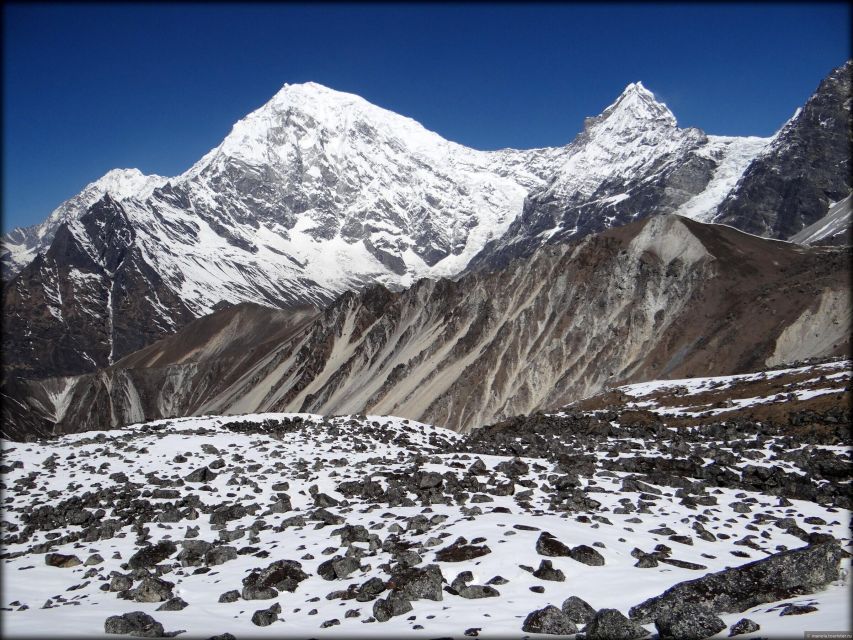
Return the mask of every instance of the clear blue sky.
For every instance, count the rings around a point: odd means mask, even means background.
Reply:
[[[770,135],[805,101],[826,74],[851,56],[848,4],[614,4],[518,5],[506,4],[296,5],[156,4],[5,5],[3,39],[3,229],[39,222],[58,204],[113,167],[137,167],[148,174],[177,175],[220,141],[240,117],[263,104],[285,83],[314,81],[362,96],[376,104],[411,117],[449,139],[481,149],[559,145],[569,142],[582,126],[583,117],[599,114],[629,82],[640,80],[667,103],[681,123],[718,134]]]

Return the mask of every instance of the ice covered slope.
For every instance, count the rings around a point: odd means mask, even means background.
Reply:
[[[114,617],[140,611],[169,632],[196,639],[230,632],[234,637],[415,638],[515,637],[544,630],[541,611],[565,634],[591,633],[612,608],[634,620],[617,619],[609,633],[630,629],[656,632],[647,601],[671,587],[736,567],[742,572],[719,603],[720,583],[693,590],[709,611],[694,637],[727,637],[729,627],[746,617],[756,625],[747,637],[790,637],[807,629],[843,629],[849,615],[849,560],[839,560],[849,548],[849,431],[826,422],[793,438],[780,428],[729,424],[679,430],[616,413],[533,417],[467,437],[393,417],[274,414],[166,420],[125,429],[22,444],[3,441],[4,522],[2,527],[3,637],[118,637],[103,632],[119,629]],[[670,601],[676,619],[695,626],[696,615]]]
[[[848,353],[851,322],[849,255],[840,248],[811,248],[758,238],[724,226],[708,225],[675,216],[657,216],[568,245],[548,247],[497,272],[468,274],[457,281],[423,280],[401,293],[376,286],[345,295],[318,316],[276,341],[265,332],[234,335],[234,342],[247,348],[239,361],[216,357],[222,334],[191,327],[97,373],[69,379],[74,388],[62,420],[56,421],[50,393],[58,382],[33,380],[8,389],[6,424],[18,433],[54,433],[116,426],[165,416],[278,411],[394,414],[464,431],[513,415],[556,407],[615,385],[653,378],[730,374],[762,368],[767,363]],[[194,361],[179,355],[190,349],[211,356]],[[223,313],[209,318],[212,326],[226,325]]]
[[[20,270],[3,305],[16,324],[36,325],[31,339],[73,343],[60,358],[36,353],[27,345],[15,349],[15,375],[37,376],[81,373],[110,364],[135,349],[225,305],[249,302],[271,306],[326,305],[342,292],[377,283],[392,289],[409,286],[420,278],[457,277],[478,255],[479,265],[518,222],[529,203],[546,197],[584,209],[577,233],[541,234],[536,222],[531,247],[613,226],[634,218],[673,211],[682,203],[692,217],[705,217],[748,160],[762,148],[763,140],[710,137],[695,129],[679,129],[670,111],[638,83],[632,85],[570,145],[545,149],[477,151],[446,140],[412,120],[370,104],[359,97],[308,83],[285,86],[267,103],[238,122],[224,140],[182,175],[167,179],[126,172],[104,178],[61,207],[37,228],[18,230],[4,240],[10,272]],[[631,206],[630,215],[613,217],[611,209]]]

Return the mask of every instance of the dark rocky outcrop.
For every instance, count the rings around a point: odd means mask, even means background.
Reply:
[[[837,542],[833,541],[783,552],[737,567],[710,574],[697,579],[677,584],[659,595],[631,608],[630,618],[645,623],[668,615],[673,610],[686,603],[703,605],[716,613],[737,613],[763,603],[777,601],[814,592],[823,588],[830,582],[838,578],[840,560],[843,554]]]

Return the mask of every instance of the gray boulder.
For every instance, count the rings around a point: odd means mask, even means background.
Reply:
[[[570,550],[570,557],[576,561],[591,566],[603,566],[605,563],[604,557],[595,549],[587,545],[578,545]]]
[[[165,637],[164,626],[155,620],[149,615],[140,611],[127,613],[119,616],[111,616],[106,619],[104,626],[104,632],[110,634],[118,634],[131,635],[137,637]]]
[[[552,557],[571,557],[571,549],[566,545],[558,540],[551,534],[547,532],[542,532],[536,542],[536,551],[541,555]]]
[[[571,596],[562,603],[561,609],[568,618],[577,624],[587,624],[594,616],[596,612],[594,608],[582,599],[576,596]]]
[[[747,618],[743,618],[730,627],[729,637],[750,633],[760,630],[760,625],[752,620]]]
[[[172,590],[174,583],[154,577],[148,577],[143,579],[141,583],[132,593],[132,599],[137,602],[145,602],[150,603],[170,600],[173,596]]]
[[[700,578],[676,584],[661,594],[631,608],[629,617],[642,623],[649,623],[666,616],[668,612],[683,603],[703,604],[716,613],[738,613],[763,603],[774,602],[819,591],[838,577],[840,560],[843,553],[836,540],[783,552],[737,567],[706,575]]]
[[[702,640],[711,636],[726,628],[726,624],[712,611],[705,606],[692,603],[685,603],[670,610],[661,617],[655,620],[655,625],[661,640]]]
[[[169,540],[165,540],[156,544],[145,547],[139,550],[129,558],[128,564],[131,569],[150,568],[163,561],[177,551],[177,545],[173,542]]]
[[[615,609],[602,609],[596,613],[586,626],[584,630],[587,640],[635,640],[646,636],[650,633],[636,622],[631,620]]]
[[[566,578],[564,573],[559,569],[554,568],[552,565],[552,561],[543,559],[540,563],[538,569],[533,572],[533,575],[538,578],[543,580],[563,582]]]
[[[385,622],[392,617],[405,614],[413,610],[412,604],[406,597],[396,590],[392,590],[387,597],[378,599],[374,602],[373,611],[373,615],[378,622]]]
[[[427,599],[437,601],[442,601],[443,576],[438,565],[433,564],[422,567],[413,567],[405,568],[394,574],[387,585],[396,590],[403,596],[410,600]]]
[[[577,633],[577,626],[559,609],[553,605],[549,605],[544,608],[531,612],[525,619],[522,626],[522,631],[530,633],[536,633],[554,635],[567,635]]]

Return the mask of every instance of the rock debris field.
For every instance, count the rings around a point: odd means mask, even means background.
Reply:
[[[802,637],[803,630],[849,630],[850,416],[814,415],[797,433],[736,417],[691,428],[668,428],[651,411],[569,411],[513,419],[463,435],[400,418],[282,414],[174,419],[29,443],[3,441],[2,626],[3,637],[173,637],[189,638],[334,637],[536,637],[542,634],[600,638]]]

